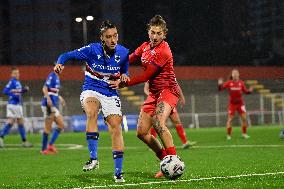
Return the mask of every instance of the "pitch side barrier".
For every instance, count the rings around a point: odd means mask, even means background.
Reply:
[[[226,118],[228,113],[224,112],[221,112],[216,115],[216,113],[180,113],[181,120],[184,120],[184,126],[190,128],[194,128],[198,129],[202,127],[225,126],[225,122],[220,125],[216,125],[216,122],[213,120],[216,119],[216,116]],[[257,125],[269,125],[273,124],[278,125],[283,125],[284,123],[283,114],[284,112],[280,111],[276,112],[266,111],[250,111],[247,113],[248,121],[248,126]],[[65,129],[63,130],[66,132],[85,132],[86,119],[86,115],[76,115],[72,116],[64,116]],[[25,120],[25,127],[28,133],[42,133],[44,126],[44,117],[26,117]],[[137,126],[138,114],[130,114],[128,115],[123,115],[123,120],[122,127],[125,132],[132,130],[136,130]],[[98,119],[98,123],[99,131],[107,131],[108,127],[102,115],[99,115]],[[270,123],[272,114],[276,114],[275,117],[275,123]],[[7,119],[0,119],[0,129],[4,124]],[[167,126],[173,127],[172,123],[168,120]],[[11,132],[17,132],[17,127],[13,127]],[[256,123],[252,123],[252,119],[255,119],[256,117],[258,121]],[[212,123],[209,125],[207,124],[209,119],[212,119]],[[268,123],[265,119],[268,118],[266,117],[270,118]],[[203,120],[206,120],[206,123],[203,123]],[[56,126],[54,123],[53,127],[55,128]],[[258,123],[262,123],[263,120],[263,124],[256,124]]]

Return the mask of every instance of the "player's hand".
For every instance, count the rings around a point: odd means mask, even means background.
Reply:
[[[223,82],[223,78],[219,78],[218,81],[218,85],[222,85],[224,81]]]
[[[120,79],[122,82],[126,82],[130,80],[130,79],[126,74],[122,74],[120,77]]]
[[[52,102],[49,96],[47,98],[47,105],[48,107],[52,107]]]
[[[114,81],[109,81],[109,84],[111,88],[115,89],[119,89],[119,88],[121,81],[120,80],[116,80]]]
[[[58,74],[61,74],[64,68],[65,67],[61,64],[58,64],[54,66],[54,72]]]
[[[251,85],[249,88],[249,92],[251,92],[252,93],[254,89]]]
[[[66,103],[63,97],[60,96],[60,99],[59,97],[61,105],[64,107],[65,107]]]
[[[24,86],[24,87],[21,92],[22,93],[27,93],[25,92],[29,91],[30,88],[28,86]]]
[[[182,108],[184,107],[186,103],[185,98],[180,98],[180,104]]]

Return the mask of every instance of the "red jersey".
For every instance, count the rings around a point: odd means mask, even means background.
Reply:
[[[228,89],[230,97],[229,100],[230,104],[238,104],[243,105],[244,103],[243,98],[242,100],[242,95],[243,93],[248,94],[252,93],[246,87],[243,81],[241,80],[236,81],[232,80],[230,80],[220,85],[219,86],[219,90]]]
[[[173,61],[173,57],[169,46],[167,42],[163,41],[160,44],[153,48],[151,48],[150,43],[151,42],[144,42],[141,46],[136,49],[134,53],[131,54],[129,59],[130,63],[134,62],[137,58],[141,58],[142,65],[147,72],[147,69],[152,69],[151,66],[156,66],[157,70],[153,75],[149,76],[149,91],[154,94],[156,94],[162,91],[163,89],[168,88],[176,93],[176,91],[179,91],[178,86],[174,72]]]

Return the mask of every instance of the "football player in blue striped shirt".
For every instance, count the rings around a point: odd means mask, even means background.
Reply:
[[[32,147],[31,143],[27,141],[26,136],[26,132],[24,126],[24,119],[22,103],[23,104],[22,94],[28,91],[30,87],[24,86],[26,87],[22,87],[20,80],[19,82],[20,74],[19,69],[15,67],[13,67],[11,71],[11,78],[8,83],[3,90],[3,93],[9,97],[8,103],[7,106],[7,122],[4,126],[0,133],[0,148],[5,146],[4,145],[4,138],[9,132],[12,126],[16,123],[18,124],[18,130],[21,136],[22,142],[22,146],[25,147]]]
[[[114,163],[114,178],[115,182],[125,182],[125,181],[122,175],[122,167],[124,151],[124,144],[122,134],[121,124],[122,120],[121,103],[117,90],[111,88],[109,85],[109,80],[119,80],[126,81],[128,78],[129,50],[121,45],[117,44],[118,40],[118,32],[116,27],[108,20],[102,23],[100,30],[100,36],[101,42],[97,43],[92,43],[79,49],[65,53],[60,55],[57,61],[57,65],[54,67],[54,71],[59,74],[64,70],[64,65],[67,61],[72,59],[85,61],[86,65],[85,78],[80,98],[83,109],[87,116],[86,129],[86,138],[89,150],[90,158],[83,167],[83,171],[88,171],[99,167],[99,165],[97,152],[99,136],[97,121],[100,108],[109,126],[109,130],[112,140],[112,151]]]

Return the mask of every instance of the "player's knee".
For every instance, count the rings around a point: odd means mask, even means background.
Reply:
[[[159,116],[155,116],[157,115],[153,116],[152,120],[153,126],[154,128],[159,127],[164,127],[165,125],[165,120]]]
[[[58,129],[62,130],[63,128],[64,130],[64,124],[62,123],[60,124],[58,124]]]
[[[179,121],[173,121],[172,123],[176,126],[180,125],[182,123]]]
[[[87,117],[87,119],[91,119],[96,117],[96,111],[91,109],[87,109],[86,108],[85,113]]]
[[[138,137],[141,141],[142,140],[146,137],[145,136],[147,133],[143,131],[139,130],[136,132],[137,139]]]
[[[122,132],[121,127],[119,123],[114,124],[110,125],[111,129],[113,133],[113,134],[118,135],[120,135]]]
[[[51,133],[51,128],[45,128],[44,131],[44,133],[49,134]]]

